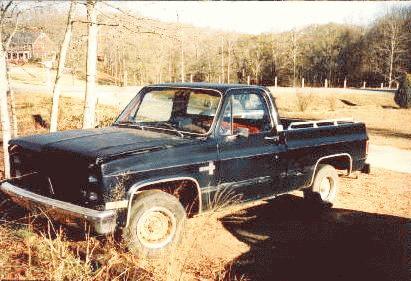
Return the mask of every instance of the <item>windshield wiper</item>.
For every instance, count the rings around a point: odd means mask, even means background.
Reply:
[[[142,130],[144,130],[144,126],[141,125],[134,121],[123,121],[115,123],[118,125],[131,125],[129,126],[140,128]]]
[[[159,125],[163,125],[168,128],[170,129],[178,135],[183,138],[184,136],[184,134],[177,129],[170,123],[166,121],[161,121],[163,122],[157,122],[154,124]]]

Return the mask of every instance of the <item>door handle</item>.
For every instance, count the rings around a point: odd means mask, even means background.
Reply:
[[[264,139],[267,140],[272,141],[276,143],[279,143],[280,138],[278,137],[280,136],[265,136]]]

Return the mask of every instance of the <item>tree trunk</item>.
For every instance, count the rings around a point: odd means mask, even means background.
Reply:
[[[61,89],[60,80],[63,74],[65,66],[65,62],[68,48],[70,43],[72,31],[72,20],[74,13],[75,7],[75,3],[76,2],[72,1],[69,9],[66,28],[64,39],[61,45],[60,50],[59,61],[54,84],[53,90],[52,107],[50,121],[50,132],[53,132],[57,131],[58,121],[58,116],[59,100]]]
[[[15,99],[14,92],[11,87],[10,80],[10,76],[6,63],[6,68],[7,70],[6,75],[7,73],[8,91],[8,95],[10,103],[11,116],[12,126],[12,136],[15,137],[13,138],[18,137],[18,123],[16,111]]]
[[[9,179],[10,175],[10,166],[8,148],[8,144],[11,137],[10,122],[8,108],[7,93],[8,87],[8,83],[6,62],[5,51],[3,47],[1,29],[0,32],[0,117],[2,129],[3,145],[4,169],[4,177]]]
[[[394,38],[391,38],[391,42],[390,57],[389,74],[389,88],[393,87],[392,86],[392,75],[393,69],[394,53]]]
[[[184,54],[183,43],[181,40],[181,82],[185,82],[185,76],[184,61]]]
[[[221,75],[222,79],[221,83],[224,83],[224,75],[225,77],[224,71],[225,73],[224,68],[224,39],[225,38],[221,37]]]
[[[228,55],[227,70],[227,83],[230,83],[230,74],[231,70],[230,72],[231,58],[231,49],[232,47],[230,42],[229,41],[228,50]]]
[[[86,68],[86,86],[85,101],[83,121],[83,128],[93,128],[95,119],[96,95],[95,90],[96,86],[96,82],[97,54],[97,34],[98,30],[97,21],[97,13],[95,7],[96,3],[95,1],[87,0],[87,5],[88,33],[87,59]]]
[[[296,53],[293,53],[293,87],[297,86],[296,85]]]

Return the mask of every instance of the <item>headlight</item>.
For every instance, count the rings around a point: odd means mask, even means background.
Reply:
[[[98,199],[98,194],[95,192],[91,191],[89,192],[88,192],[87,196],[88,200],[93,201],[97,201]]]
[[[98,181],[97,177],[93,175],[89,175],[88,178],[88,182],[91,183],[97,183]]]
[[[83,189],[81,190],[80,191],[81,195],[84,199],[85,200],[89,202],[94,202],[98,200],[99,198],[99,196],[97,192],[93,191],[87,191]]]

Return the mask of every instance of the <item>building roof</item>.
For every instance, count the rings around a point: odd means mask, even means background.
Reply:
[[[257,88],[260,89],[265,89],[265,87],[260,86],[256,85],[238,84],[224,84],[210,83],[196,82],[194,83],[166,83],[150,85],[147,87],[180,87],[189,88],[204,89],[208,89],[217,90],[223,93],[225,93],[229,90],[234,88],[253,89]]]
[[[10,45],[17,45],[33,44],[36,39],[41,35],[41,32],[28,32],[24,31],[26,32],[16,32],[12,38],[10,43],[12,44]]]

